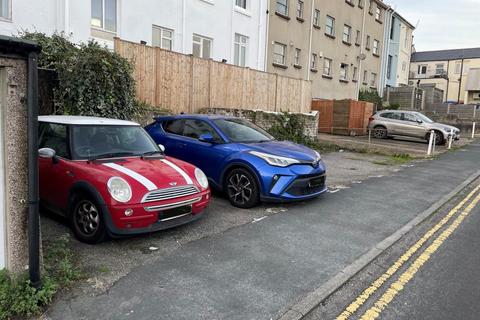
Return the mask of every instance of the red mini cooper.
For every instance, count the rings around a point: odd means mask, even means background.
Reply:
[[[187,163],[164,155],[162,146],[157,146],[139,124],[133,122],[101,118],[70,116],[39,116],[39,163],[40,197],[43,206],[68,218],[74,233],[79,240],[88,243],[97,243],[109,236],[117,236],[151,232],[177,226],[198,219],[210,201],[210,191],[207,178],[201,170]]]

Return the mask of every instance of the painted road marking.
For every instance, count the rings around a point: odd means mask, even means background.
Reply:
[[[370,297],[373,294],[408,261],[429,239],[457,213],[459,209],[463,207],[473,196],[480,189],[480,185],[473,190],[460,202],[440,221],[435,226],[429,230],[395,262],[389,267],[385,273],[378,278],[353,301],[336,319],[339,320],[346,320],[356,312]]]
[[[362,315],[361,320],[373,320],[379,317],[381,313],[395,297],[415,275],[420,269],[431,257],[451,234],[452,234],[470,213],[480,200],[480,195],[478,195],[466,209],[453,221],[451,225],[440,234],[433,242],[430,246],[426,248],[423,252],[398,279],[388,289],[375,303],[375,304]]]

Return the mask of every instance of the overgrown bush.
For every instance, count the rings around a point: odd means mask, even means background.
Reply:
[[[137,107],[135,100],[135,82],[132,75],[134,69],[128,60],[93,41],[76,45],[69,41],[65,34],[56,34],[49,36],[42,33],[23,32],[22,37],[28,39],[36,41],[42,46],[42,51],[39,57],[39,67],[54,69],[58,76],[58,86],[54,91],[54,97],[56,113],[64,114],[109,117],[123,119],[129,119],[136,113]]]
[[[312,139],[305,134],[305,121],[300,115],[292,114],[285,112],[275,115],[276,121],[268,131],[274,137],[279,140],[287,140],[306,145],[312,144]]]
[[[377,90],[373,89],[367,89],[363,88],[360,92],[359,96],[359,100],[362,101],[370,102],[376,105],[377,110],[379,110],[383,108],[383,101],[379,94]]]
[[[5,270],[0,270],[0,320],[15,318],[23,318],[32,316],[40,313],[52,300],[58,289],[65,287],[69,285],[80,277],[80,271],[75,265],[73,258],[73,254],[69,247],[69,241],[67,237],[61,237],[60,239],[47,243],[45,247],[45,271],[42,280],[42,287],[37,290],[31,286],[27,274],[13,275]]]

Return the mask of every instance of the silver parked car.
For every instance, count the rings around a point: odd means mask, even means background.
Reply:
[[[444,144],[453,130],[453,136],[455,140],[458,140],[460,136],[460,130],[455,127],[435,122],[419,112],[412,111],[390,110],[384,110],[378,112],[370,118],[369,129],[372,130],[372,136],[376,138],[381,138],[383,139],[394,136],[400,136],[413,137],[428,140],[433,129],[436,134],[435,137],[435,143],[438,145]]]

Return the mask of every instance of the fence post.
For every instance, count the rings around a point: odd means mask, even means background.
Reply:
[[[451,149],[453,141],[453,133],[454,135],[453,129],[451,129],[448,141],[448,149]]]
[[[434,134],[435,134],[434,130],[432,130],[429,137],[429,143],[427,152],[427,156],[431,156],[432,154],[433,147],[434,141]]]
[[[475,132],[476,122],[473,122],[472,127],[472,134],[471,138],[474,139],[475,135]]]

